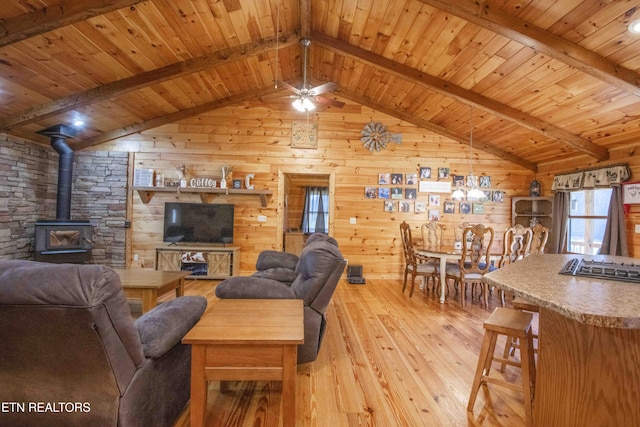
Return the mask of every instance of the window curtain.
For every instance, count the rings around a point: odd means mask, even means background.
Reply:
[[[613,255],[628,256],[628,251],[626,231],[624,211],[622,201],[622,189],[620,185],[612,188],[611,198],[605,230],[602,245],[599,251],[600,255]]]
[[[552,220],[552,230],[550,230],[549,247],[548,252],[553,253],[560,254],[565,252],[567,241],[567,228],[570,205],[570,192],[556,192],[554,199],[554,204]]]
[[[327,234],[328,233],[326,217],[328,216],[328,198],[329,196],[327,187],[305,187],[305,200],[301,228],[304,233],[311,233],[318,232]]]
[[[552,191],[556,192],[554,203],[553,228],[550,238],[550,253],[563,253],[566,247],[567,231],[567,224],[569,212],[570,192],[588,189],[601,188],[613,188],[604,236],[600,254],[621,255],[628,256],[625,221],[622,200],[621,183],[628,181],[632,175],[627,164],[618,164],[604,167],[585,170],[566,174],[556,175],[552,185]]]

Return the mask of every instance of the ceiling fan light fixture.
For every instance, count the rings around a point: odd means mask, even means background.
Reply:
[[[309,98],[305,97],[301,97],[294,100],[291,105],[298,111],[301,112],[306,112],[311,111],[315,109],[315,105],[314,104]]]

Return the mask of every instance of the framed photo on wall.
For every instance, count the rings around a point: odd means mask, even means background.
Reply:
[[[622,183],[623,195],[623,204],[627,205],[634,204],[640,204],[640,181],[635,182]]]
[[[291,147],[296,148],[317,149],[318,143],[317,135],[318,129],[318,123],[313,123],[301,121],[292,121],[291,142]]]
[[[445,201],[443,207],[443,212],[446,214],[454,214],[455,212],[455,202],[447,201]]]
[[[377,187],[365,187],[365,198],[368,199],[373,199],[377,198]]]

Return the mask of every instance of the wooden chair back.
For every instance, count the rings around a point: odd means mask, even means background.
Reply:
[[[404,220],[400,225],[401,236],[402,240],[404,253],[405,257],[405,261],[407,265],[412,265],[416,268],[417,261],[412,240],[411,229],[410,225]]]
[[[531,227],[532,233],[531,241],[527,255],[532,254],[543,254],[549,237],[549,229],[539,223],[538,223]]]
[[[533,234],[531,229],[520,224],[516,224],[516,225],[505,230],[503,242],[503,250],[501,258],[497,267],[502,267],[523,258],[529,254]]]
[[[484,226],[483,224],[477,224],[466,227],[463,232],[463,240],[464,244],[462,250],[462,256],[460,262],[460,269],[465,275],[471,273],[484,274],[489,270],[490,264],[490,255],[489,251],[494,239],[494,232],[493,228]]]
[[[436,221],[431,221],[421,225],[421,232],[423,243],[423,249],[428,250],[437,250],[441,245],[444,226]]]

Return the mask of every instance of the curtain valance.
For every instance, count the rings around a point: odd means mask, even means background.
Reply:
[[[620,186],[622,182],[629,180],[631,173],[628,164],[619,164],[600,168],[588,169],[582,171],[558,175],[555,176],[553,182],[551,190],[557,192],[561,192],[576,191],[585,189],[602,188]]]

